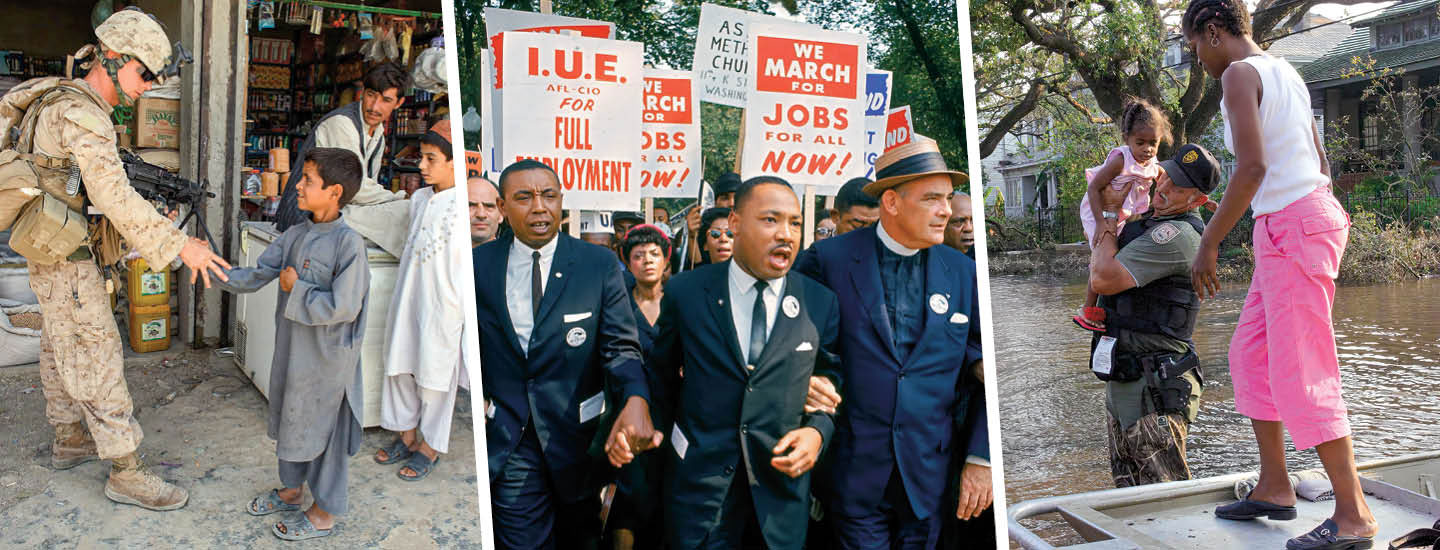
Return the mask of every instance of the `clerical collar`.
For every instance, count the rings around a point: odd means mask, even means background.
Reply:
[[[889,250],[894,253],[901,256],[912,256],[918,253],[921,249],[914,249],[906,247],[891,237],[884,227],[883,223],[877,222],[877,234],[881,243]]]

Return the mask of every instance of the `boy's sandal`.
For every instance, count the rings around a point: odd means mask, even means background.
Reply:
[[[382,461],[379,457],[378,452],[373,456],[376,463],[384,465],[392,464],[410,458],[416,451],[410,450],[401,437],[396,437],[394,441],[387,447],[382,449],[386,454],[388,458]]]
[[[398,478],[407,481],[419,481],[428,476],[436,463],[438,463],[439,455],[433,460],[419,452],[415,452],[404,466],[409,468],[417,474],[413,476],[408,476],[404,474],[404,468],[396,472]]]
[[[278,494],[278,489],[273,489],[266,494],[255,497],[248,505],[246,509],[249,514],[253,516],[262,516],[272,514],[277,512],[294,511],[299,509],[299,505],[285,502]]]
[[[329,536],[334,530],[334,526],[330,529],[317,529],[303,512],[299,512],[272,526],[272,534],[283,540],[292,541],[297,541]]]

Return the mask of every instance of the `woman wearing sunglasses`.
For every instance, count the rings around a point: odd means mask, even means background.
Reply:
[[[733,252],[733,239],[734,235],[730,228],[728,217],[730,208],[712,208],[705,211],[702,215],[699,237],[699,242],[701,253],[701,265],[724,262],[730,258]]]

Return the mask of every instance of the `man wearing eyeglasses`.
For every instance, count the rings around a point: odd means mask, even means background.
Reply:
[[[155,510],[172,510],[185,506],[189,494],[146,469],[135,452],[142,438],[125,380],[121,341],[112,312],[98,253],[116,243],[101,243],[117,232],[150,265],[162,270],[178,257],[191,271],[191,284],[199,275],[208,288],[211,275],[226,280],[223,269],[231,267],[203,241],[187,236],[132,189],[118,154],[110,113],[116,105],[130,105],[153,85],[175,76],[191,56],[178,43],[172,48],[159,21],[137,9],[131,8],[114,13],[95,29],[99,44],[85,46],[74,55],[88,71],[81,79],[43,78],[26,81],[0,99],[0,164],[10,168],[23,161],[33,167],[35,193],[0,193],[0,222],[9,227],[20,202],[25,208],[12,228],[11,246],[26,255],[30,281],[43,315],[42,348],[39,359],[48,421],[55,429],[50,466],[60,471],[99,459],[113,461],[104,493],[111,500]],[[58,212],[84,227],[88,205],[115,231],[99,231],[102,237],[58,245],[60,239],[36,237],[29,229],[44,223],[35,211]],[[11,143],[10,128],[19,128],[17,139]]]

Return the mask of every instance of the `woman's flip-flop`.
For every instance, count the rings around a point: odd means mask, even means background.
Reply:
[[[1374,545],[1371,537],[1344,536],[1338,535],[1338,526],[1332,519],[1326,519],[1323,523],[1305,534],[1289,539],[1286,544],[1286,550],[1369,550]]]
[[[433,460],[419,452],[415,452],[409,460],[404,466],[409,468],[417,474],[413,476],[408,476],[404,474],[404,468],[396,472],[398,478],[407,481],[419,481],[428,476],[436,463],[438,463],[439,455]]]
[[[1424,549],[1433,549],[1440,540],[1440,519],[1430,528],[1422,528],[1414,530],[1391,541],[1388,546],[1389,550]]]
[[[277,512],[294,511],[299,509],[299,505],[285,502],[278,494],[278,489],[273,489],[265,495],[255,497],[246,507],[247,512],[253,516],[262,516],[272,514]]]
[[[292,541],[297,541],[329,536],[335,529],[335,525],[330,529],[318,529],[303,512],[299,512],[272,526],[272,534],[283,540]]]
[[[386,465],[396,463],[410,458],[415,452],[408,447],[404,442],[402,438],[398,437],[387,447],[382,449],[388,457],[387,459],[382,461],[378,455],[379,450],[373,457],[376,463]]]
[[[1247,499],[1219,506],[1215,510],[1216,517],[1229,520],[1251,520],[1263,517],[1267,517],[1272,520],[1286,521],[1295,519],[1298,515],[1296,507],[1279,505],[1262,501],[1253,500]]]

